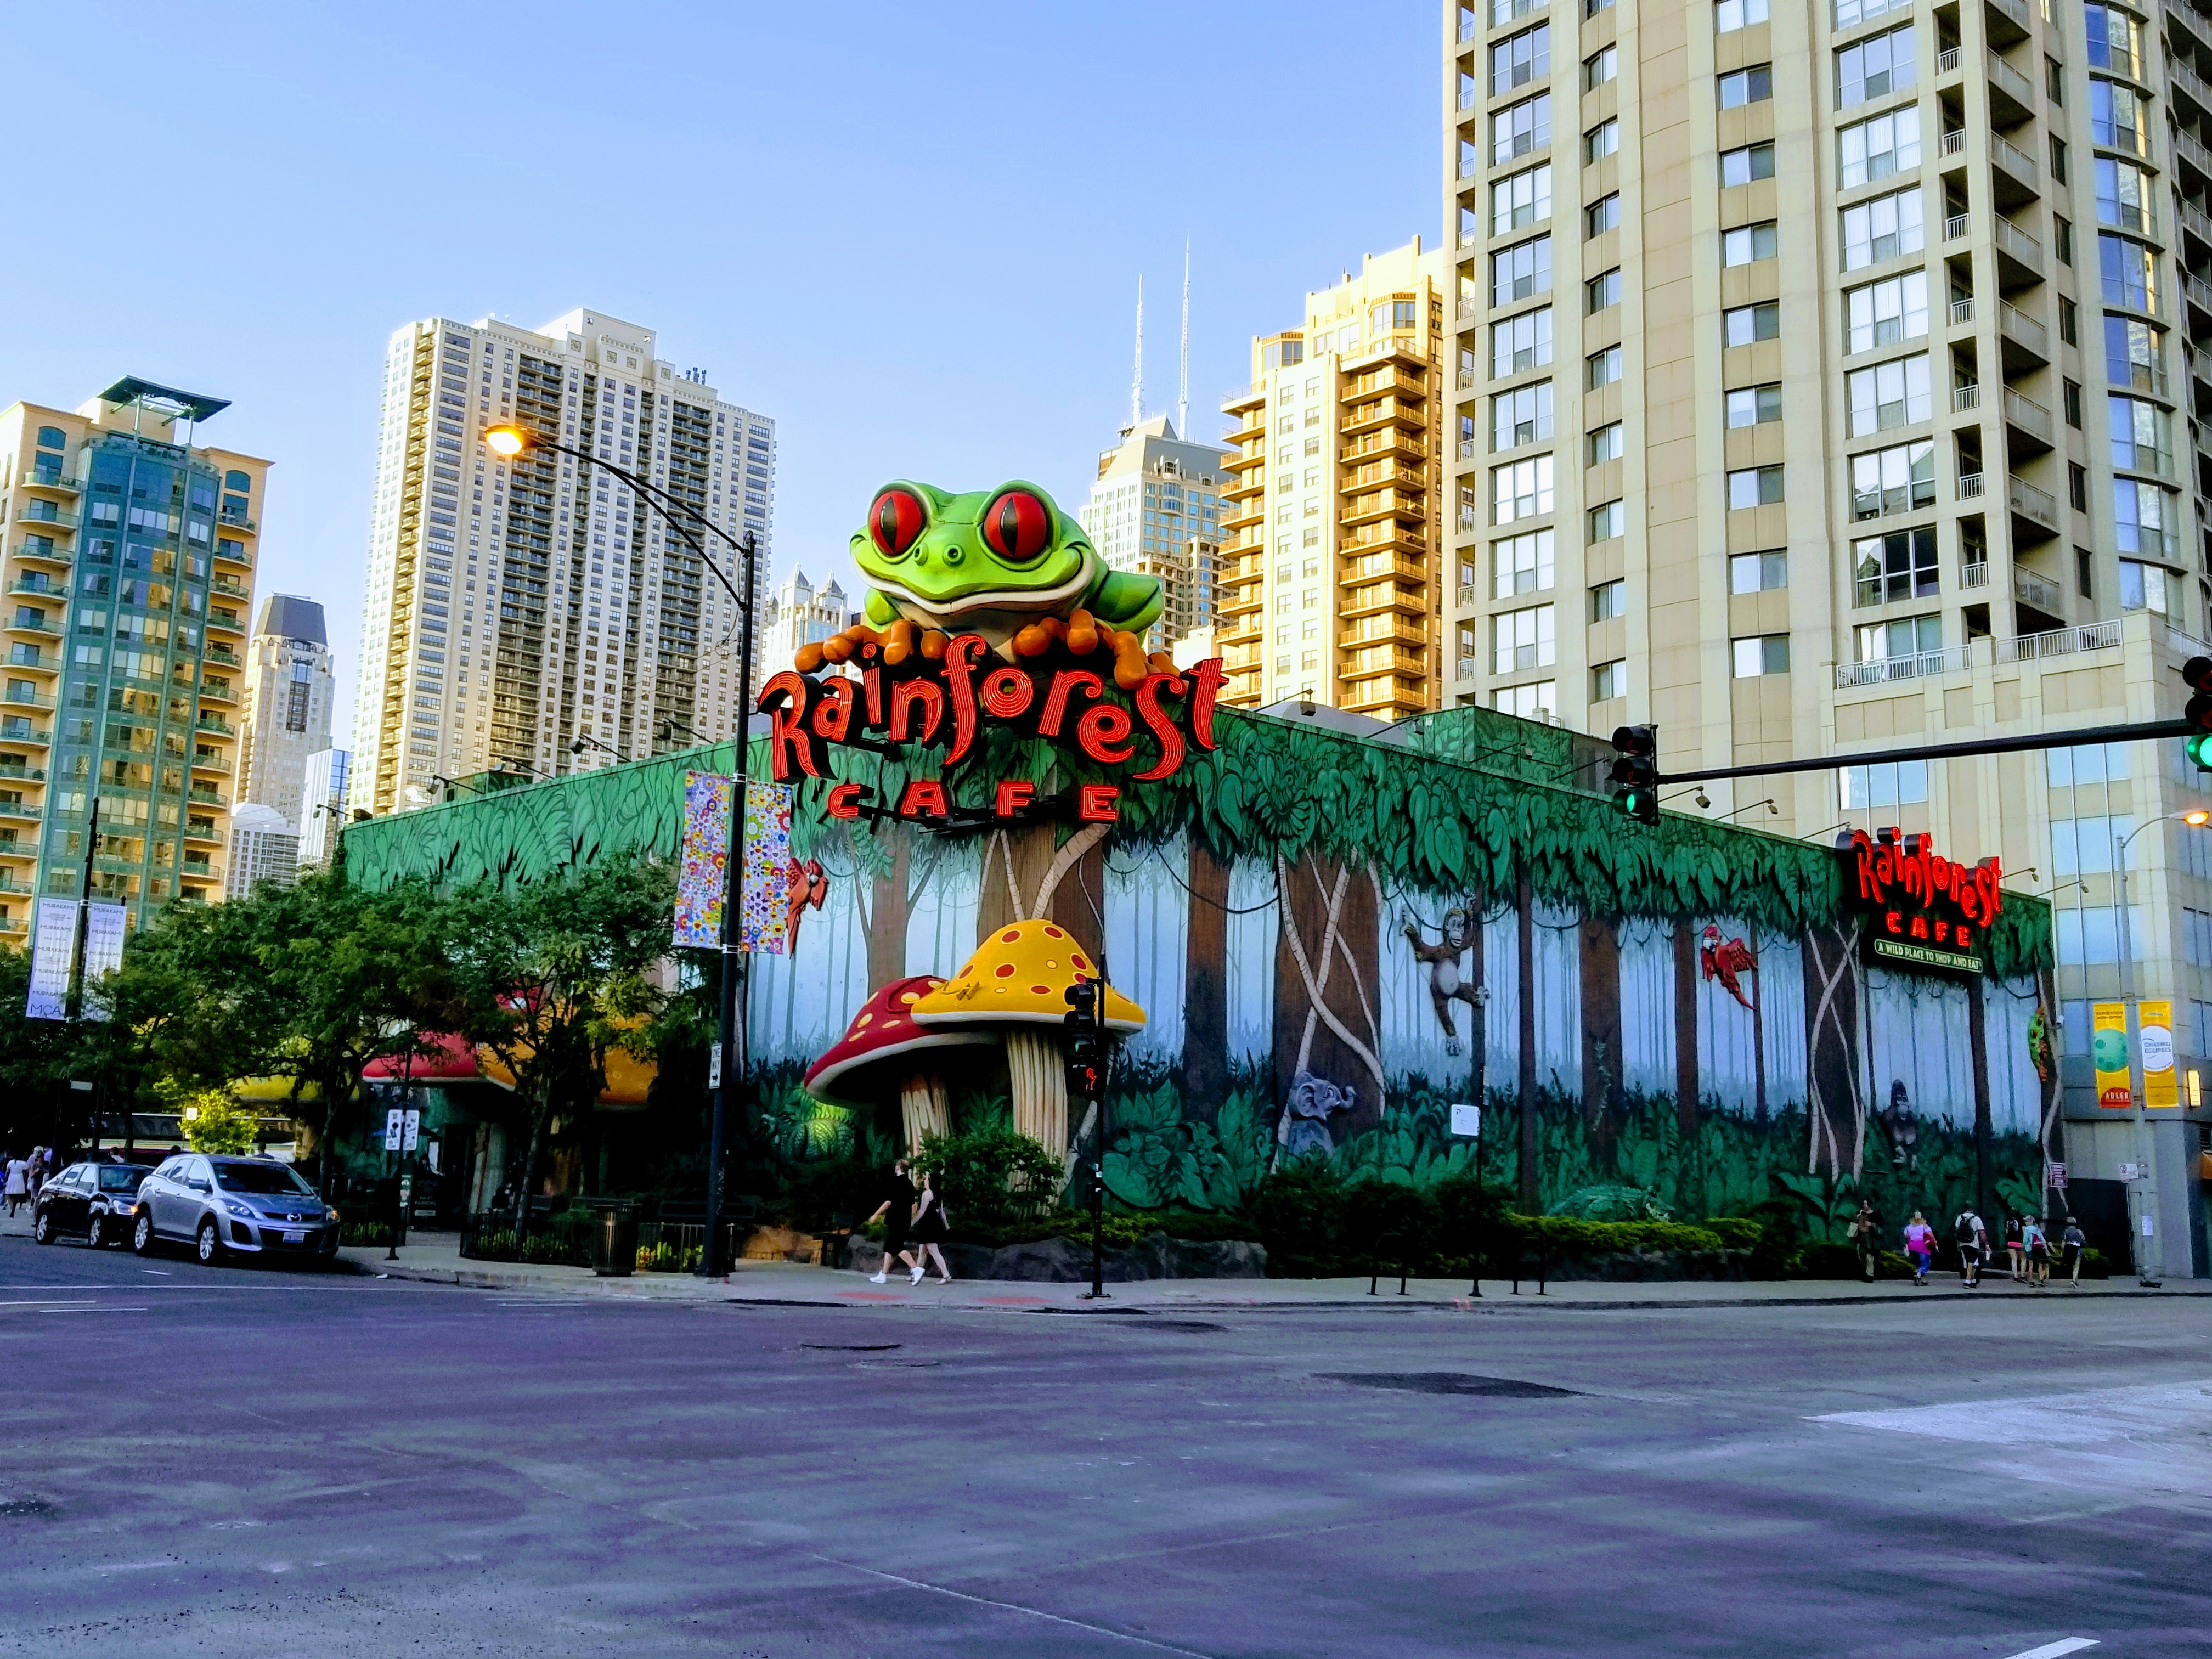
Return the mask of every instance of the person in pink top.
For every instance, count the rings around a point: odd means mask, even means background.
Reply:
[[[1916,1211],[1904,1231],[1905,1249],[1914,1267],[1914,1283],[1925,1285],[1935,1249],[1935,1233],[1922,1212]]]

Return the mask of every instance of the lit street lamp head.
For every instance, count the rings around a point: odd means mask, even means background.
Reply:
[[[2192,827],[2203,827],[2212,821],[2212,813],[2201,810],[2193,810],[2182,814],[2182,821],[2186,824]]]
[[[537,434],[518,425],[501,424],[485,428],[483,436],[485,445],[502,459],[510,459],[538,447],[540,441]]]

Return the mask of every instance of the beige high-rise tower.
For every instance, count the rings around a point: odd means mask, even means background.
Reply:
[[[402,327],[390,341],[368,571],[349,804],[380,813],[436,799],[434,781],[501,768],[514,775],[552,775],[720,738],[734,729],[744,702],[736,601],[657,506],[605,471],[547,451],[503,463],[480,442],[484,427],[518,422],[634,472],[695,506],[737,539],[753,532],[765,592],[774,465],[773,423],[719,398],[702,375],[658,357],[652,330],[580,309],[532,331],[489,318],[470,325],[436,318]],[[727,544],[701,531],[710,559],[741,591],[742,563]]]
[[[327,646],[323,608],[319,602],[293,595],[274,594],[264,599],[248,652],[238,799],[270,807],[297,836],[302,829],[308,757],[331,748],[333,687],[332,659]]]
[[[1416,239],[1406,247],[1365,258],[1360,273],[1307,296],[1299,326],[1254,340],[1251,390],[1227,399],[1230,486],[1221,492],[1224,544],[1218,637],[1227,678],[1224,701],[1248,708],[1294,696],[1389,720],[1437,707],[1444,689],[1439,645],[1444,598],[1440,448],[1446,258]]]
[[[1749,0],[1490,0],[1444,6],[1445,212],[1455,234],[1454,697],[1607,733],[1619,723],[1656,723],[1662,772],[2172,717],[2184,699],[2178,664],[2208,647],[2205,455],[2191,404],[2212,393],[2212,21],[2190,4],[2142,10],[2069,0],[1964,0],[1964,3]],[[2057,895],[2068,1105],[2080,1175],[2111,1178],[2132,1132],[2087,1086],[2088,1002],[2119,994],[2118,938],[2134,939],[2136,994],[2172,1001],[2179,1063],[2200,1094],[2212,1073],[2212,833],[2158,820],[2204,801],[2177,742],[1934,763],[1908,759],[1709,788],[1712,814],[1811,838],[1879,823],[1929,831],[1953,857],[1993,855]],[[2158,1126],[2167,1270],[2203,1248],[2193,1108]],[[2114,848],[2125,842],[2131,911],[2118,913]]]

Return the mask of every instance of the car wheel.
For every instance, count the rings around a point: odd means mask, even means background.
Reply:
[[[222,1258],[222,1249],[217,1221],[210,1218],[202,1221],[196,1236],[196,1251],[198,1261],[204,1265],[213,1265]]]
[[[51,1245],[54,1241],[54,1231],[50,1210],[41,1208],[35,1213],[33,1230],[33,1236],[35,1242],[42,1245]]]
[[[88,1225],[87,1241],[88,1248],[97,1250],[105,1248],[109,1242],[106,1230],[106,1217],[103,1214],[95,1212],[89,1219]]]
[[[156,1239],[149,1210],[141,1210],[136,1217],[131,1237],[132,1249],[136,1254],[143,1256],[152,1253]]]

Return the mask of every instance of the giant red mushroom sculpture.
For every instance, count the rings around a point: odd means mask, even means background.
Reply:
[[[933,976],[918,975],[891,981],[875,992],[856,1012],[843,1038],[821,1056],[805,1075],[803,1085],[809,1094],[830,1103],[866,1109],[893,1096],[900,1102],[902,1131],[909,1152],[918,1151],[924,1135],[950,1133],[949,1092],[937,1051],[956,1047],[988,1046],[997,1042],[994,1032],[969,1028],[942,1030],[921,1026],[912,1017],[913,1005],[946,981]]]

